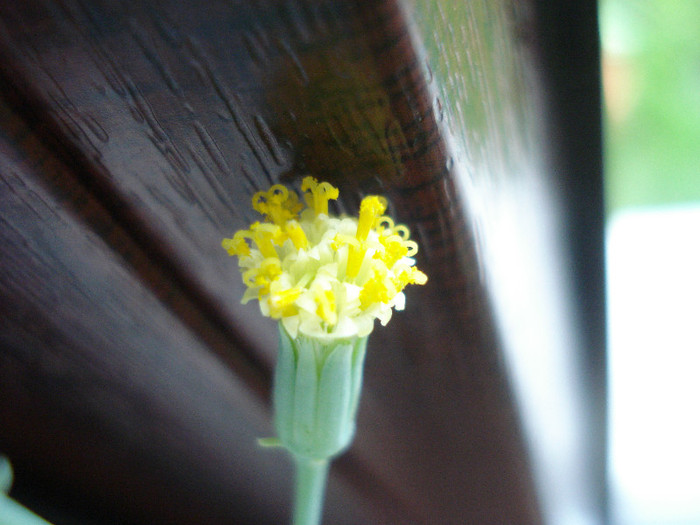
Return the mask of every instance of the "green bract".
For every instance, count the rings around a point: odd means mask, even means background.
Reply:
[[[367,342],[367,337],[354,337],[323,342],[302,335],[292,338],[282,324],[279,325],[280,340],[273,395],[275,411],[275,426],[281,443],[294,454],[308,458],[320,459],[335,456],[349,445],[355,432],[355,420],[362,383],[362,372]]]

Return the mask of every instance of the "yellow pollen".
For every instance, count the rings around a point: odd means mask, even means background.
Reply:
[[[379,239],[384,248],[384,252],[380,255],[379,253],[375,254],[375,257],[380,257],[389,268],[395,263],[408,254],[408,248],[405,242],[397,235],[381,235]]]
[[[363,310],[376,303],[387,303],[401,290],[396,290],[393,285],[390,289],[387,285],[386,280],[381,273],[375,271],[373,277],[367,281],[360,292],[360,305]]]

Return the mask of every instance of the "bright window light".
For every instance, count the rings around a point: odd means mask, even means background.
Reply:
[[[700,30],[700,3],[696,0],[601,0],[600,9],[606,118],[606,156],[608,329],[609,337],[609,469],[611,493],[611,525],[700,525]]]
[[[700,519],[700,206],[619,213],[613,218],[608,229],[609,358],[610,388],[610,472],[614,525],[698,525]]]

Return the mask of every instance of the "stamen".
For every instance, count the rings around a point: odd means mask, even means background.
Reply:
[[[398,235],[381,235],[379,238],[380,242],[384,247],[384,251],[380,257],[388,267],[392,267],[395,263],[408,254],[407,241],[403,241]]]
[[[278,319],[285,316],[295,315],[297,309],[294,305],[294,301],[296,301],[303,291],[300,287],[293,287],[295,288],[284,289],[270,293],[268,303],[270,307],[270,316],[275,319]]]
[[[409,240],[407,240],[403,242],[403,244],[407,249],[406,257],[412,257],[417,254],[418,250],[418,245],[415,241]]]
[[[224,238],[222,241],[222,247],[227,251],[229,255],[246,256],[250,255],[250,247],[247,241],[253,239],[252,233],[248,230],[239,230],[234,234],[233,238]]]
[[[294,246],[297,250],[304,249],[308,248],[308,239],[303,229],[297,221],[290,220],[292,221],[288,221],[285,228],[287,236],[291,239]]]
[[[252,199],[252,204],[254,209],[265,216],[265,220],[273,223],[279,226],[283,226],[286,221],[296,218],[299,212],[303,206],[299,203],[296,193],[290,191],[283,185],[278,184],[273,186],[267,191],[261,191],[256,193]]]
[[[284,237],[281,228],[274,224],[257,222],[251,225],[252,236],[254,241],[262,255],[267,258],[275,258],[278,256],[273,244],[280,245],[284,242]]]
[[[381,233],[387,230],[392,232],[394,228],[394,222],[392,218],[388,216],[382,216],[377,222],[376,228],[379,233]]]
[[[337,323],[337,318],[335,296],[332,290],[328,289],[329,290],[321,290],[317,291],[314,297],[317,304],[317,309],[316,314],[328,324],[332,326]]]
[[[409,238],[410,236],[410,232],[409,228],[402,224],[397,224],[399,225],[395,225],[393,229],[393,233],[405,240]]]
[[[366,309],[370,306],[377,303],[389,303],[399,290],[396,290],[393,285],[390,289],[383,275],[379,272],[375,271],[373,277],[369,280],[365,284],[360,293],[360,305],[362,309]]]
[[[313,208],[315,215],[323,214],[328,216],[328,201],[337,199],[339,195],[339,189],[327,182],[323,182],[319,183],[315,178],[308,176],[303,179],[302,185],[302,189],[305,193],[305,199],[309,208]]]
[[[376,220],[381,216],[386,209],[387,204],[385,199],[383,197],[373,196],[366,196],[361,202],[356,238],[361,241],[366,240],[370,230],[374,225]]]

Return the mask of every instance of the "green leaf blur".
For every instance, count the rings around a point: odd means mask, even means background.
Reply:
[[[602,0],[601,5],[601,30],[603,46],[603,67],[606,107],[606,193],[608,212],[623,208],[649,206],[700,201],[700,2],[693,0]]]

